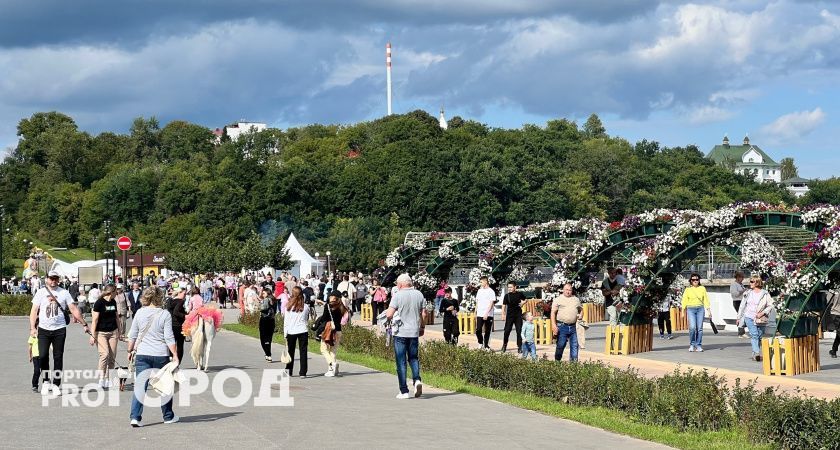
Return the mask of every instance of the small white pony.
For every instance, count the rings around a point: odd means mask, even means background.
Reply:
[[[216,333],[215,321],[211,318],[206,319],[203,317],[199,316],[198,321],[191,335],[192,346],[190,354],[197,369],[207,371],[209,364],[209,357],[213,340]]]

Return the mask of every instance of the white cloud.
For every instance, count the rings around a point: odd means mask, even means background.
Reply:
[[[762,127],[761,132],[767,139],[773,142],[780,143],[791,142],[809,134],[822,124],[825,120],[826,115],[819,106],[811,111],[803,111],[795,112],[783,115],[772,122]]]
[[[715,106],[707,105],[695,108],[689,111],[686,115],[690,124],[695,125],[699,125],[729,120],[734,116],[734,112],[726,109]]]

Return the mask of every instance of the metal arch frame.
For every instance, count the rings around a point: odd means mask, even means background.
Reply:
[[[642,301],[648,298],[657,278],[665,276],[681,271],[684,262],[694,258],[699,247],[707,245],[717,239],[737,233],[751,230],[780,227],[785,228],[803,228],[801,217],[799,213],[767,211],[763,212],[753,212],[738,218],[734,227],[716,231],[709,234],[693,233],[686,236],[686,243],[675,247],[667,256],[668,264],[661,264],[662,258],[657,258],[657,264],[646,282],[642,292],[633,296],[631,310],[622,314],[622,322],[630,324],[637,322],[636,315]],[[806,296],[796,296],[786,300],[786,308],[792,311],[795,318],[787,334],[789,338],[795,331],[797,323],[803,318],[801,314],[812,302],[816,293],[823,288],[823,283],[817,283]],[[809,270],[814,270],[825,276],[840,271],[840,259],[828,260],[817,258],[808,265]],[[804,228],[808,230],[817,233],[822,229],[819,224],[808,224]],[[776,318],[780,324],[783,314]],[[810,305],[815,308],[820,305]]]

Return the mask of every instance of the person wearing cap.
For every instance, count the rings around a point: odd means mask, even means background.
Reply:
[[[50,379],[49,354],[50,346],[53,350],[53,367],[55,376],[51,379],[56,390],[60,392],[61,376],[66,336],[66,329],[68,325],[64,312],[68,311],[78,323],[82,324],[85,332],[89,334],[89,327],[84,317],[74,303],[68,291],[58,286],[60,279],[59,273],[50,270],[45,286],[38,289],[32,298],[32,306],[29,317],[30,323],[30,336],[38,338],[40,365],[41,370],[46,373],[45,382],[49,383]],[[42,393],[47,393],[47,389],[43,389]]]

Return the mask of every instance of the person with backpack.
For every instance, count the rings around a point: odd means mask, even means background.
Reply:
[[[82,325],[85,332],[89,334],[89,326],[81,313],[74,303],[68,291],[58,286],[60,279],[59,273],[50,270],[45,285],[37,290],[33,297],[29,318],[30,322],[30,336],[38,338],[39,365],[42,373],[46,372],[45,378],[46,386],[42,391],[45,395],[50,391],[60,394],[61,375],[66,337],[66,329],[70,322],[70,314],[74,317],[76,321]],[[52,379],[52,389],[48,384],[50,380],[49,351],[51,346],[53,350],[53,367],[55,375]]]

